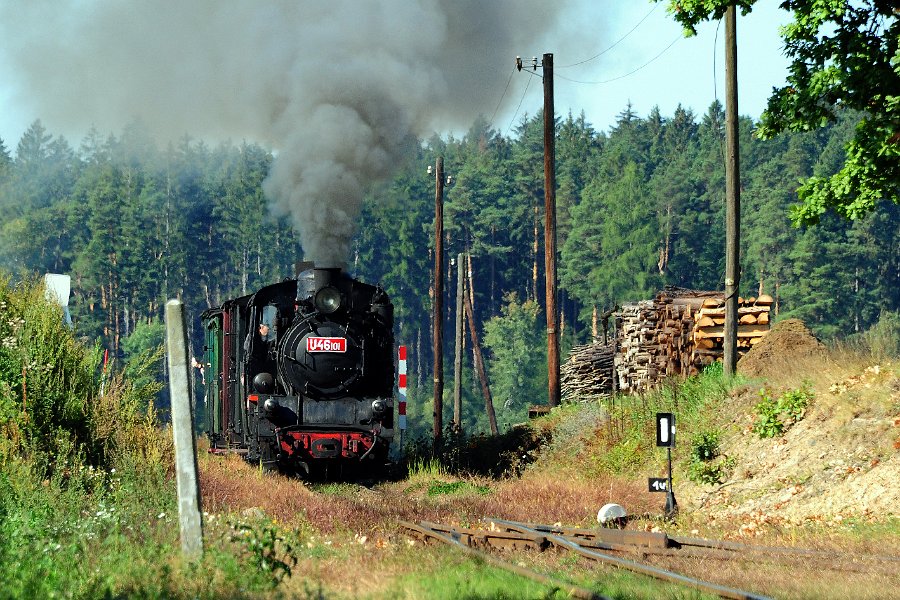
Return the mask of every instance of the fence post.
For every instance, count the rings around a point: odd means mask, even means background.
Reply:
[[[167,336],[167,355],[173,432],[175,451],[178,504],[182,552],[187,558],[198,558],[203,552],[202,529],[202,518],[200,510],[200,497],[191,393],[190,363],[188,357],[183,303],[177,299],[166,302],[165,313]]]

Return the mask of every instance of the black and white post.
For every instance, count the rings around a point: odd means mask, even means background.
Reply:
[[[667,447],[668,469],[668,477],[666,494],[665,516],[672,519],[678,510],[672,484],[672,449],[675,444],[675,417],[674,413],[657,413],[656,418],[656,443],[657,447]]]
[[[200,496],[191,393],[191,367],[188,359],[187,342],[183,303],[178,300],[169,300],[164,308],[167,334],[167,354],[173,433],[175,450],[177,491],[182,551],[187,558],[199,558],[203,553],[202,530],[202,518],[200,510]]]

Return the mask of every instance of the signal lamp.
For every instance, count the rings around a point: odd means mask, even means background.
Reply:
[[[331,314],[338,310],[342,304],[342,297],[340,293],[336,288],[328,286],[321,289],[315,294],[314,304],[319,311],[325,314]]]

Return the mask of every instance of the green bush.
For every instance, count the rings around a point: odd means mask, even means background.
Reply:
[[[262,576],[268,579],[271,586],[275,587],[283,580],[292,576],[292,567],[296,566],[298,560],[294,553],[294,545],[282,535],[274,525],[238,523],[232,525],[233,530],[232,541],[244,547],[246,552],[252,556],[250,563],[254,565]]]
[[[736,463],[735,459],[720,455],[719,446],[720,433],[715,430],[710,431],[703,431],[694,435],[691,442],[691,448],[690,461],[688,467],[688,478],[695,483],[712,485],[722,483],[732,472]]]
[[[805,382],[799,389],[786,392],[776,399],[772,398],[766,389],[759,390],[761,400],[755,407],[758,418],[753,427],[753,431],[758,434],[760,438],[770,438],[780,436],[795,423],[802,419],[809,403],[814,396]]]

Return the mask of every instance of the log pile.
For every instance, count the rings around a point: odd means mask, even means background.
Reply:
[[[721,361],[724,353],[723,346],[725,309],[723,293],[718,291],[702,291],[666,286],[653,300],[625,306],[616,316],[616,337],[618,348],[615,361],[616,381],[619,390],[638,390],[654,387],[666,377],[675,375],[688,376],[697,374],[699,370],[715,361]],[[742,355],[768,332],[771,296],[739,300],[738,352]]]
[[[563,395],[568,399],[598,398],[616,391],[637,391],[654,387],[667,377],[696,375],[704,366],[723,359],[723,345],[725,312],[723,292],[717,291],[700,291],[668,286],[658,293],[654,299],[626,305],[615,316],[615,342],[610,345],[595,344],[576,348],[561,370]],[[764,296],[739,300],[738,352],[741,357],[768,332],[772,297]]]
[[[692,358],[692,332],[694,324],[693,313],[703,305],[704,301],[722,295],[717,292],[699,291],[669,286],[658,293],[654,300],[624,306],[621,312],[616,315],[616,339],[619,346],[615,362],[617,384],[621,390],[637,390],[652,387],[668,376],[690,374]]]
[[[692,334],[692,347],[691,364],[699,368],[721,359],[724,353],[723,345],[725,317],[724,298],[709,298],[704,301],[702,306],[694,312],[695,324]],[[739,298],[738,307],[737,350],[740,358],[769,332],[770,310],[773,300],[771,296],[763,295],[757,298]]]
[[[588,344],[573,348],[567,362],[561,367],[561,389],[563,398],[568,401],[590,401],[609,397],[613,392],[613,362],[615,350],[614,344]]]
[[[657,354],[658,347],[654,340],[657,327],[656,310],[652,301],[642,301],[624,305],[621,311],[615,315],[615,337],[617,348],[614,363],[616,384],[618,390],[631,390],[643,382],[656,379],[658,368],[654,360]]]

